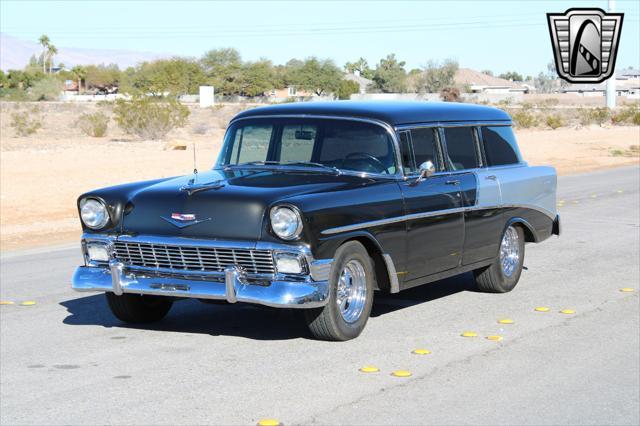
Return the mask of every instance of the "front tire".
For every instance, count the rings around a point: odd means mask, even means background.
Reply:
[[[374,264],[365,247],[357,241],[352,241],[344,244],[336,252],[330,275],[330,293],[328,302],[323,308],[306,310],[304,312],[305,318],[310,331],[315,338],[323,340],[336,341],[345,341],[357,337],[363,330],[369,317],[373,302],[373,293],[376,280]]]
[[[124,322],[131,323],[148,323],[157,321],[165,317],[172,305],[173,301],[169,297],[129,294],[125,294],[118,296],[111,292],[107,292],[105,295],[111,311],[117,318]]]
[[[477,286],[481,291],[493,293],[503,293],[510,292],[517,285],[522,271],[525,253],[525,239],[523,230],[520,226],[510,225],[505,230],[502,237],[499,252],[495,260],[490,266],[474,271]]]

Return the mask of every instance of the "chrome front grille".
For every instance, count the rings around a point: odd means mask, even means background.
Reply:
[[[240,266],[248,274],[275,274],[272,252],[268,250],[263,250],[239,248],[223,248],[161,244],[125,241],[113,241],[115,258],[126,265],[153,269],[159,268],[178,271],[223,272],[226,267],[232,265]]]

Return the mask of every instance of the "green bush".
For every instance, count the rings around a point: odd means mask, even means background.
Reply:
[[[86,113],[81,115],[77,120],[76,125],[85,135],[93,137],[103,137],[106,135],[108,127],[109,117],[102,112],[95,112],[97,113],[90,114]]]
[[[39,101],[54,101],[59,100],[63,89],[62,83],[56,77],[49,76],[35,82],[29,93],[30,100]]]
[[[173,129],[185,126],[190,113],[188,108],[177,101],[173,99],[159,101],[146,97],[136,97],[130,100],[125,100],[121,99],[117,100],[113,110],[115,115],[114,119],[118,124],[126,133],[137,136],[143,139],[159,140],[166,136]]]
[[[21,137],[28,136],[34,133],[42,127],[42,117],[39,108],[35,107],[34,108],[20,112],[15,112],[11,114],[11,121],[10,125],[14,130],[16,135]]]
[[[548,115],[545,120],[547,126],[554,130],[565,125],[564,118],[560,115]]]
[[[528,128],[536,126],[538,123],[538,118],[532,113],[525,109],[516,111],[512,114],[512,118],[517,127],[524,128]]]

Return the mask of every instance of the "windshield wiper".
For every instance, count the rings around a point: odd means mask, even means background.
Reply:
[[[328,166],[320,163],[315,162],[301,161],[292,161],[284,163],[285,165],[302,166],[308,166],[321,168],[327,170],[329,170],[336,174],[341,174],[341,171],[337,168],[332,166]]]
[[[331,171],[333,173],[337,174],[341,174],[341,172],[338,168],[330,166],[325,165],[320,163],[303,161],[295,161],[283,162],[271,160],[266,161],[253,161],[236,164],[230,164],[225,166],[225,168],[232,167],[255,166],[265,165],[284,166],[307,166],[316,167]]]

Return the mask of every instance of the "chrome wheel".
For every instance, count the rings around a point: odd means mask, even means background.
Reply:
[[[507,277],[511,277],[512,275],[519,265],[520,260],[519,239],[517,230],[513,226],[509,226],[505,232],[501,242],[500,251],[500,261],[503,274]]]
[[[336,301],[339,310],[344,320],[348,323],[356,322],[360,317],[365,307],[367,286],[366,285],[366,275],[364,267],[360,261],[356,260],[350,260],[344,267],[340,275],[337,285],[337,294]]]

